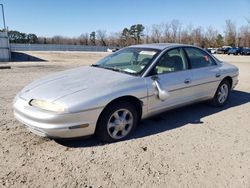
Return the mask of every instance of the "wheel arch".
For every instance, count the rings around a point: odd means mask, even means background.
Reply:
[[[228,81],[230,85],[230,89],[232,89],[233,80],[232,77],[228,76],[226,76],[221,82],[225,80],[227,80]]]
[[[98,125],[100,118],[105,110],[110,106],[115,103],[122,101],[125,101],[130,103],[135,106],[137,113],[138,111],[138,117],[140,121],[142,114],[142,110],[143,102],[141,100],[134,96],[128,95],[124,96],[122,96],[114,99],[107,104],[102,111],[99,116],[97,121],[97,125]]]

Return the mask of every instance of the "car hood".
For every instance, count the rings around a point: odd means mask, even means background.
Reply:
[[[120,83],[134,78],[134,76],[97,67],[86,66],[57,73],[36,81],[32,83],[27,86],[20,92],[19,96],[26,100],[36,99],[40,99],[50,101],[54,101],[58,100],[67,96],[79,92],[83,92],[85,89],[90,95],[96,94],[93,92],[99,92],[104,89],[107,91],[108,89],[111,92],[112,85],[115,83]]]

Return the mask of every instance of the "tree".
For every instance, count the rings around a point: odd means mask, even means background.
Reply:
[[[98,30],[96,31],[98,40],[100,41],[102,46],[106,46],[107,45],[106,42],[106,36],[107,38],[106,30]]]
[[[143,34],[145,27],[141,24],[137,24],[136,27],[136,33],[137,43],[139,44],[141,41],[141,37],[145,35]]]
[[[196,27],[198,28],[195,28],[192,32],[193,43],[198,46],[203,47],[205,47],[202,45],[204,45],[202,33],[202,28],[200,27]]]
[[[223,36],[220,34],[218,34],[216,38],[216,47],[220,47],[223,46],[224,42]]]
[[[96,33],[93,31],[90,35],[90,40],[93,45],[96,45]]]
[[[11,43],[18,43],[18,39],[20,38],[20,32],[16,31],[9,31],[8,34],[9,38]]]
[[[225,33],[225,41],[227,45],[232,46],[236,46],[236,35],[237,35],[236,31],[236,27],[235,23],[232,22],[232,20],[226,20]]]
[[[214,28],[210,26],[210,28],[209,26],[205,34],[205,38],[206,42],[205,46],[208,47],[216,47],[216,38],[218,35],[218,31],[214,29]]]
[[[135,24],[137,25],[132,25],[130,28],[129,33],[131,38],[134,39],[135,44],[139,44],[141,40],[142,35],[143,37],[144,26],[141,24]]]
[[[187,25],[183,30],[182,28],[181,35],[181,39],[182,43],[189,44],[193,44],[193,40],[192,36],[193,26],[194,25],[191,24]]]
[[[171,24],[167,23],[165,23],[164,25],[163,23],[164,31],[164,42],[171,42]]]
[[[38,42],[38,37],[34,34],[29,34],[28,33],[27,38],[28,43],[33,44],[39,43]]]
[[[180,35],[181,25],[181,24],[179,20],[174,19],[174,21],[173,19],[171,23],[172,33],[172,42],[178,42],[178,39],[177,41],[178,37],[178,32]],[[179,35],[179,39],[180,41],[180,37]]]
[[[24,35],[23,35],[18,31],[9,31],[8,33],[10,41],[10,42],[15,43],[20,43],[24,41]]]
[[[241,26],[239,30],[236,29],[236,25],[230,20],[227,20],[224,30],[225,35],[224,36],[211,26],[207,28],[195,27],[191,24],[182,26],[179,20],[172,20],[171,22],[165,23],[155,24],[151,26],[147,26],[146,28],[141,24],[135,24],[130,27],[126,27],[121,31],[108,34],[105,30],[99,30],[91,32],[90,34],[86,33],[81,34],[79,37],[66,37],[58,35],[53,37],[38,37],[33,33],[28,34],[17,31],[8,30],[9,37],[11,43],[29,43],[33,44],[37,43],[42,44],[63,44],[78,45],[76,44],[85,45],[100,45],[105,46],[109,45],[114,46],[121,46],[119,47],[127,46],[133,44],[146,43],[173,42],[177,42],[187,44],[194,44],[198,45],[202,47],[220,47],[226,45],[246,47],[250,47],[250,20],[248,20],[249,24]],[[143,34],[145,29],[145,35]]]
[[[152,41],[153,43],[157,43],[161,42],[162,34],[163,30],[162,25],[158,24],[154,24],[153,26],[152,24],[152,32],[151,30],[152,34]]]
[[[122,38],[121,35],[121,33],[117,32],[113,32],[115,33],[110,33],[110,34],[107,39],[108,43],[107,45],[115,47],[123,46],[123,42],[121,38]]]
[[[238,46],[243,47],[250,46],[250,27],[248,26],[242,26],[240,29],[238,37],[239,41],[238,42]]]
[[[149,27],[145,27],[146,33],[146,39],[145,43],[149,43],[149,36],[150,28]]]
[[[123,42],[122,45],[124,46],[129,45],[130,33],[129,29],[128,28],[124,28],[121,35],[121,38]]]
[[[134,44],[136,44],[136,31],[137,33],[136,29],[136,25],[132,25],[129,30],[130,37],[134,40]]]
[[[89,43],[89,34],[87,33],[83,33],[85,34],[81,34],[79,38],[80,42],[80,45],[88,45]]]
[[[57,36],[53,36],[52,39],[52,44],[64,44],[63,37],[59,35],[55,35]]]

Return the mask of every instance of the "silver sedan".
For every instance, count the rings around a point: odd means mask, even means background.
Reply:
[[[209,100],[214,106],[218,107],[223,105],[227,102],[230,92],[238,84],[238,68],[225,62],[220,61],[202,49],[190,45],[172,44],[150,44],[146,45],[137,45],[124,48],[106,57],[95,64],[61,72],[54,74],[33,82],[24,88],[16,97],[14,101],[14,113],[16,118],[21,122],[26,125],[29,130],[41,136],[56,138],[67,138],[80,137],[94,134],[103,141],[109,142],[122,140],[126,138],[134,131],[140,120],[155,115],[164,111],[193,103],[199,101]]]

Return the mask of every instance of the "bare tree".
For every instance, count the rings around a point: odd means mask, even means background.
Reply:
[[[204,46],[203,42],[202,29],[201,27],[199,27],[195,28],[192,32],[192,35],[193,41],[195,45],[203,47]]]
[[[193,40],[192,36],[193,26],[194,25],[190,24],[188,25],[184,28],[182,29],[181,33],[182,43],[189,44],[193,44]]]
[[[172,42],[178,42],[178,37],[180,32],[181,24],[179,20],[174,19],[174,20],[171,21],[172,36]]]
[[[209,26],[206,31],[205,35],[206,43],[206,47],[216,47],[216,39],[218,35],[218,31],[216,30],[211,26]]]
[[[158,24],[154,24],[153,26],[152,24],[152,30],[151,28],[152,35],[151,39],[152,37],[152,42],[157,43],[161,42],[162,35],[163,31],[162,25]]]
[[[146,26],[148,27],[145,27],[145,40],[146,38],[145,43],[149,43],[150,39],[149,41],[150,37],[149,35],[150,33],[150,27]]]
[[[238,38],[238,46],[244,47],[249,46],[250,46],[250,30],[249,26],[242,26],[239,31]]]
[[[97,39],[101,42],[99,43],[103,46],[107,46],[106,42],[107,34],[106,30],[98,30],[96,31]]]
[[[165,23],[164,26],[164,42],[171,42],[171,24],[167,23]]]
[[[235,22],[234,24],[232,20],[226,20],[225,33],[225,40],[226,44],[232,46],[236,46],[236,35],[237,37],[236,27]]]
[[[122,46],[121,33],[117,32],[113,32],[112,34],[111,32],[107,39],[107,45],[110,46],[116,47],[121,46]]]
[[[88,45],[89,43],[89,34],[88,33],[84,33],[82,34],[81,34],[79,38],[81,46],[82,45]]]

